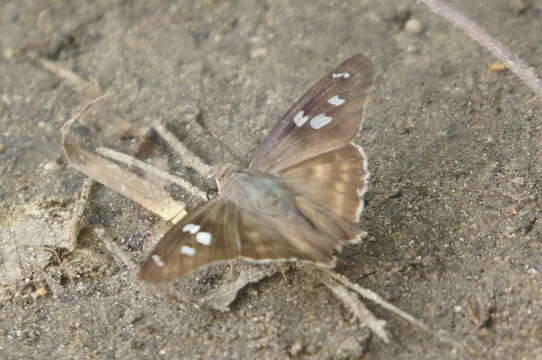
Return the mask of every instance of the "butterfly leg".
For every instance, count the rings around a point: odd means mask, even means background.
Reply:
[[[237,259],[234,259],[230,261],[228,265],[228,270],[225,274],[225,282],[230,282],[234,280],[233,275],[234,277],[234,273],[235,265],[236,265],[238,261]]]
[[[237,274],[236,267],[237,267],[241,264],[241,260],[240,258],[236,258],[229,261],[228,268],[227,272],[225,273],[224,280],[225,283],[233,282],[238,276],[235,276],[236,272]]]
[[[287,264],[277,263],[276,262],[276,266],[277,268],[280,272],[284,280],[288,283],[290,282],[286,275],[286,271],[290,270],[290,268]]]

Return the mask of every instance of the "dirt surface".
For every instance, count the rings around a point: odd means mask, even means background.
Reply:
[[[73,1],[3,0],[0,9],[0,358],[255,359],[454,359],[459,358],[542,359],[542,105],[512,73],[487,69],[494,60],[485,50],[414,1],[108,1],[77,2]],[[362,224],[370,236],[361,244],[343,250],[338,271],[436,328],[449,332],[466,350],[444,344],[381,308],[368,304],[378,317],[386,320],[394,341],[388,346],[370,333],[319,281],[292,267],[284,278],[278,274],[242,291],[230,312],[218,312],[153,294],[157,290],[140,287],[132,271],[99,241],[105,231],[135,263],[141,263],[156,235],[167,226],[157,217],[99,185],[93,193],[88,226],[80,236],[78,249],[68,254],[68,226],[85,176],[67,165],[60,148],[60,130],[63,123],[99,92],[112,92],[78,128],[88,150],[105,145],[130,152],[134,142],[119,140],[115,131],[122,122],[144,125],[161,118],[184,143],[211,164],[228,158],[226,148],[246,166],[255,147],[284,111],[329,69],[358,51],[371,57],[380,71],[359,139],[368,154],[372,177]],[[538,0],[464,1],[451,2],[542,73],[542,5]],[[196,297],[226,281],[225,266],[213,266],[176,283],[171,289]],[[162,164],[203,188],[205,183],[165,146],[161,147]],[[82,88],[46,69],[42,58],[89,81]],[[418,19],[423,27],[420,33],[404,30],[407,19]],[[171,186],[174,196],[194,205],[193,201]]]

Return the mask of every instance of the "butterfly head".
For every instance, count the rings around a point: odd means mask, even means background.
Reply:
[[[214,178],[216,182],[218,190],[220,194],[224,188],[224,185],[230,175],[235,172],[241,169],[238,166],[232,163],[228,163],[213,167],[211,171],[209,176]]]

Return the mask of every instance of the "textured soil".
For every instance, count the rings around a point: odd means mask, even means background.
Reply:
[[[216,1],[79,1],[1,0],[0,13],[0,358],[127,359],[434,359],[479,358],[502,359],[542,359],[542,104],[511,72],[488,69],[495,60],[485,49],[414,1]],[[105,231],[132,261],[140,263],[158,234],[168,227],[160,218],[103,187],[96,186],[88,211],[90,223],[80,235],[78,249],[68,253],[68,228],[85,176],[67,164],[59,144],[62,124],[99,93],[111,93],[77,128],[88,150],[107,145],[129,153],[134,141],[118,139],[120,124],[148,125],[160,118],[191,149],[212,165],[228,159],[228,152],[246,166],[255,147],[287,108],[329,69],[359,51],[369,56],[379,70],[362,131],[356,141],[367,151],[372,178],[361,226],[370,234],[363,243],[343,249],[337,271],[436,328],[448,332],[461,346],[448,345],[367,301],[369,308],[387,323],[393,339],[389,346],[373,335],[320,282],[294,266],[286,270],[286,280],[280,273],[243,290],[229,312],[218,312],[156,294],[135,281],[134,272],[100,241]],[[542,4],[535,0],[450,1],[542,74]],[[159,291],[196,297],[228,280],[226,266],[212,266]],[[165,145],[154,160],[206,190],[206,183]],[[44,59],[89,81],[84,87],[46,69]],[[170,185],[171,194],[193,206],[196,200]],[[419,20],[422,32],[404,30],[408,19]]]

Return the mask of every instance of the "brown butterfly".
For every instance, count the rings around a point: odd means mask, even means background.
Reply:
[[[233,165],[226,165],[216,176],[219,192],[219,196],[200,206],[167,231],[142,267],[140,279],[153,282],[170,281],[187,274],[203,265],[239,257],[260,263],[272,261],[307,261],[331,268],[335,263],[334,251],[343,245],[358,240],[361,232],[357,225],[368,183],[367,158],[362,148],[350,142],[359,133],[364,107],[375,74],[371,61],[362,54],[357,54],[342,63],[317,83],[293,105],[256,150],[248,169],[242,169]]]

